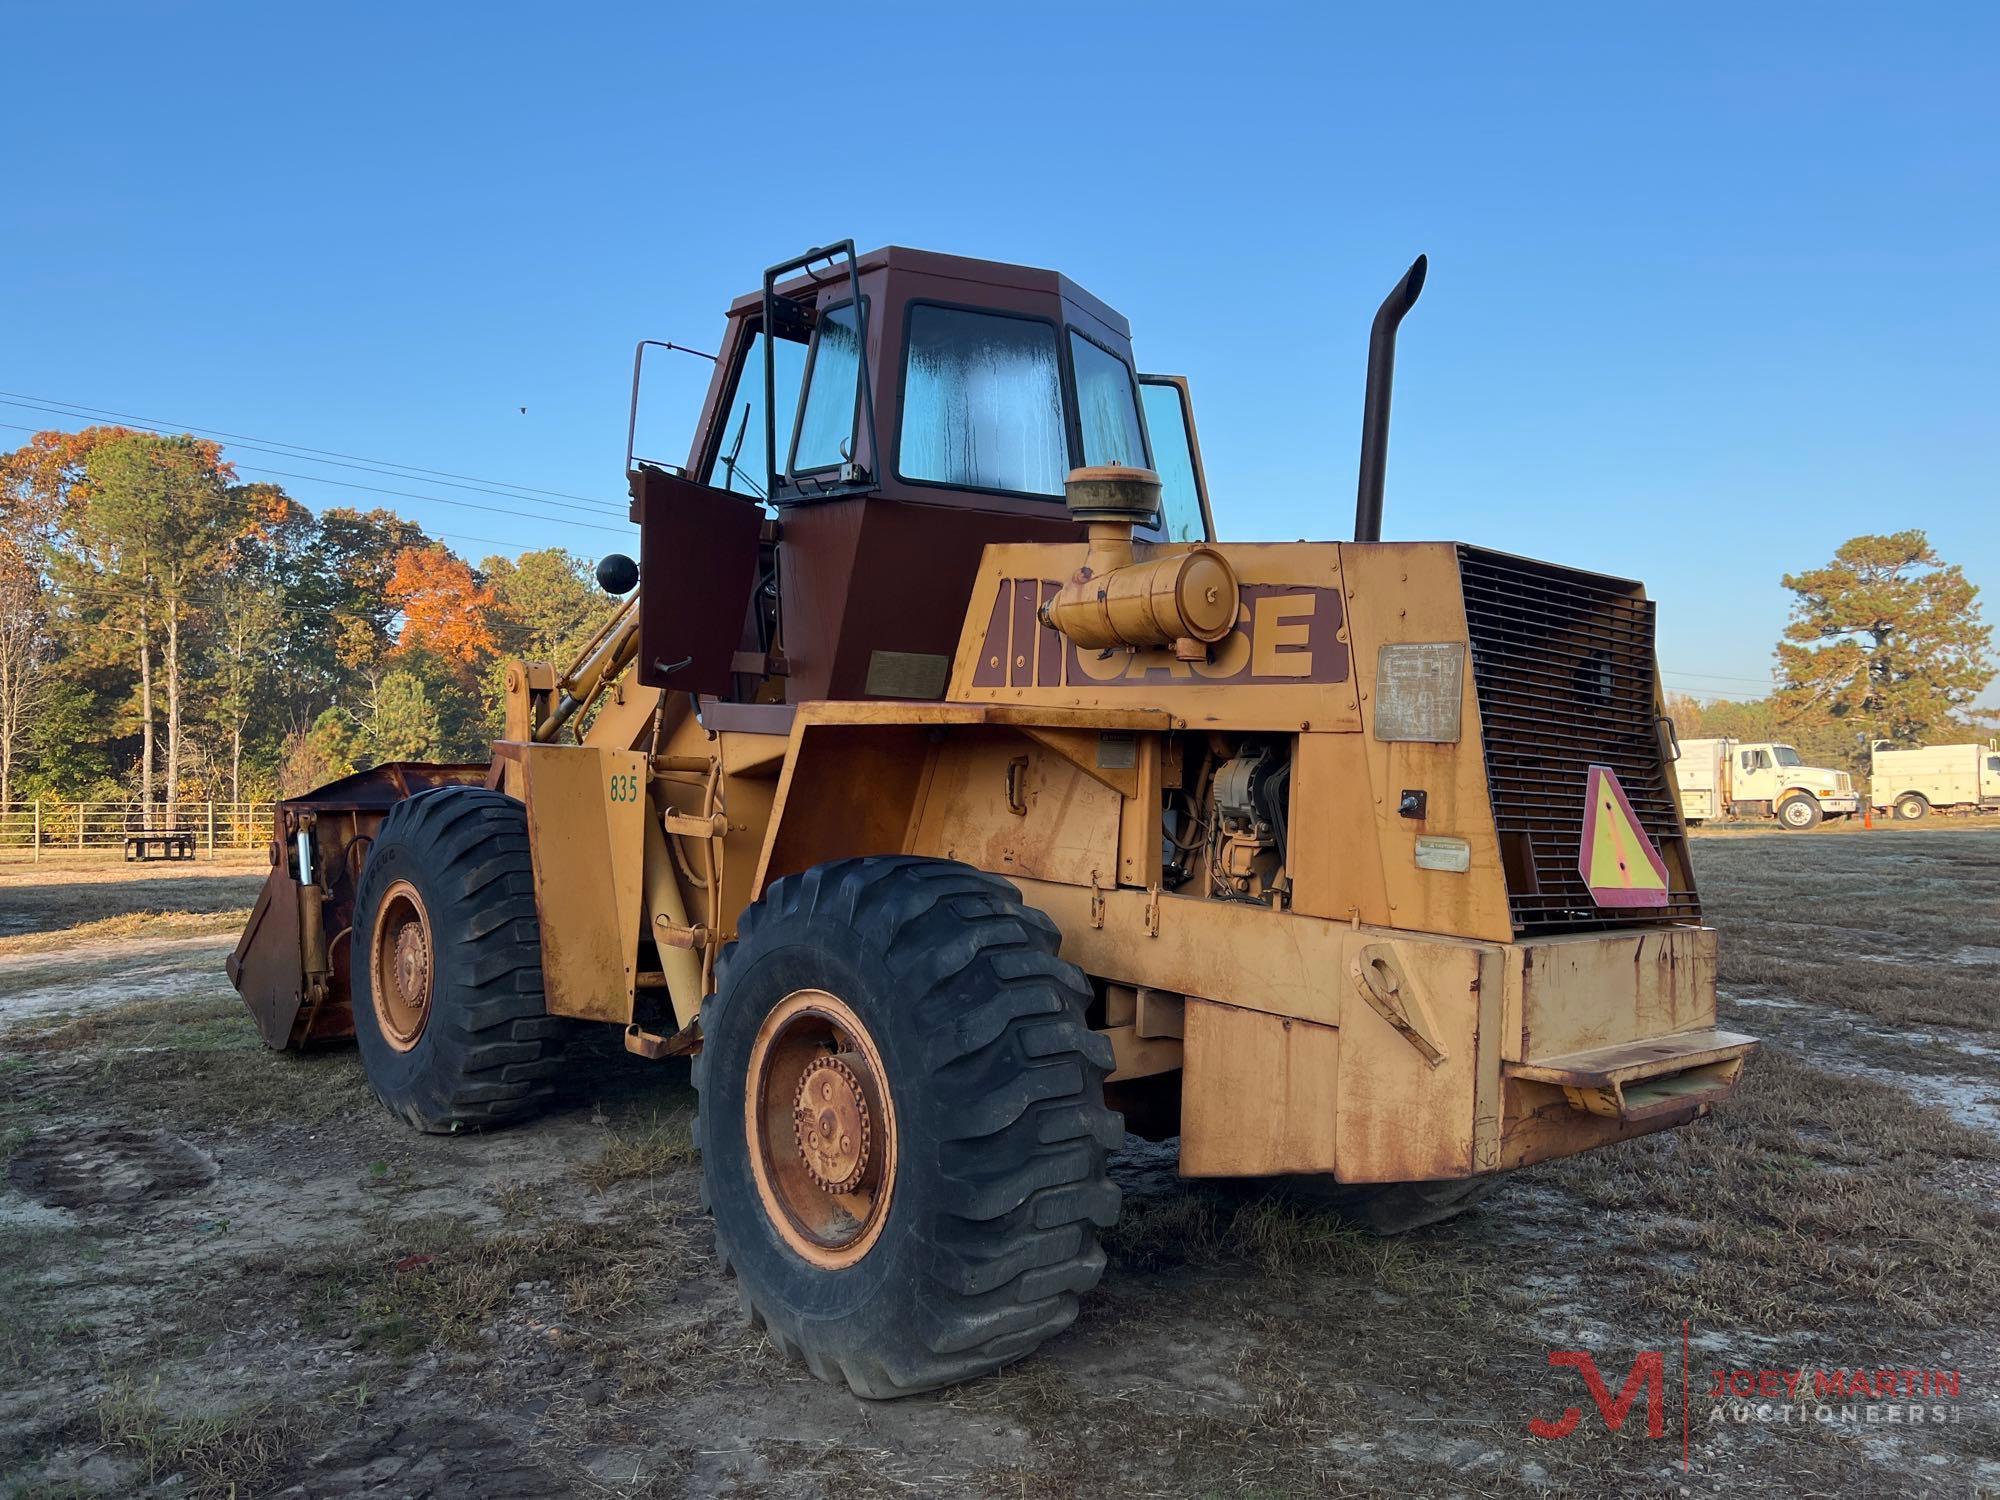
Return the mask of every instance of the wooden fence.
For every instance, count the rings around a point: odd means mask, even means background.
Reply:
[[[122,849],[129,834],[175,830],[192,834],[196,851],[208,854],[262,848],[271,837],[273,806],[272,802],[184,801],[171,808],[159,802],[149,807],[137,801],[61,801],[43,799],[0,804],[0,860],[38,861],[47,853]]]

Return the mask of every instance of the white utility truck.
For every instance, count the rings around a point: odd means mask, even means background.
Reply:
[[[1875,810],[1892,810],[1898,820],[1915,822],[1935,811],[2000,811],[2000,750],[1993,746],[1967,743],[1907,749],[1888,741],[1878,741],[1871,752],[1870,801]]]
[[[1675,768],[1683,816],[1690,825],[1729,818],[1775,817],[1783,828],[1806,831],[1826,817],[1854,815],[1861,808],[1849,773],[1806,765],[1794,746],[1769,742],[1747,742],[1724,738],[1682,740]]]

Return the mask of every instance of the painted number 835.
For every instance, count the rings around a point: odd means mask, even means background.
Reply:
[[[614,803],[623,802],[637,802],[640,798],[640,777],[633,773],[613,773],[609,779],[609,800]]]

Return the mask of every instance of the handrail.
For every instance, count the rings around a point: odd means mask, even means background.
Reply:
[[[628,439],[624,470],[629,475],[632,470],[636,449],[636,426],[644,351],[648,347],[656,347],[671,352],[685,352],[714,362],[718,359],[717,355],[668,341],[641,338],[635,346],[635,350],[628,419]]]

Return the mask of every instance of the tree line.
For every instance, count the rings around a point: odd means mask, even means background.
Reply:
[[[1878,740],[1908,747],[1984,738],[1996,729],[1996,714],[1975,705],[1993,675],[1989,654],[1993,630],[1981,620],[1978,589],[1958,565],[1944,562],[1921,529],[1850,538],[1823,567],[1785,575],[1781,582],[1794,596],[1789,622],[1775,649],[1778,687],[1752,702],[1671,693],[1667,708],[1681,737],[1718,736],[1792,744],[1811,763],[1865,773],[1871,748]]]
[[[514,655],[562,662],[617,606],[594,586],[588,561],[555,547],[468,562],[417,523],[385,508],[332,507],[316,514],[273,483],[241,483],[217,442],[99,425],[79,432],[43,431],[0,459],[0,800],[135,798],[150,806],[196,800],[258,800],[295,793],[363,766],[403,759],[483,760],[500,726],[500,664]]]

